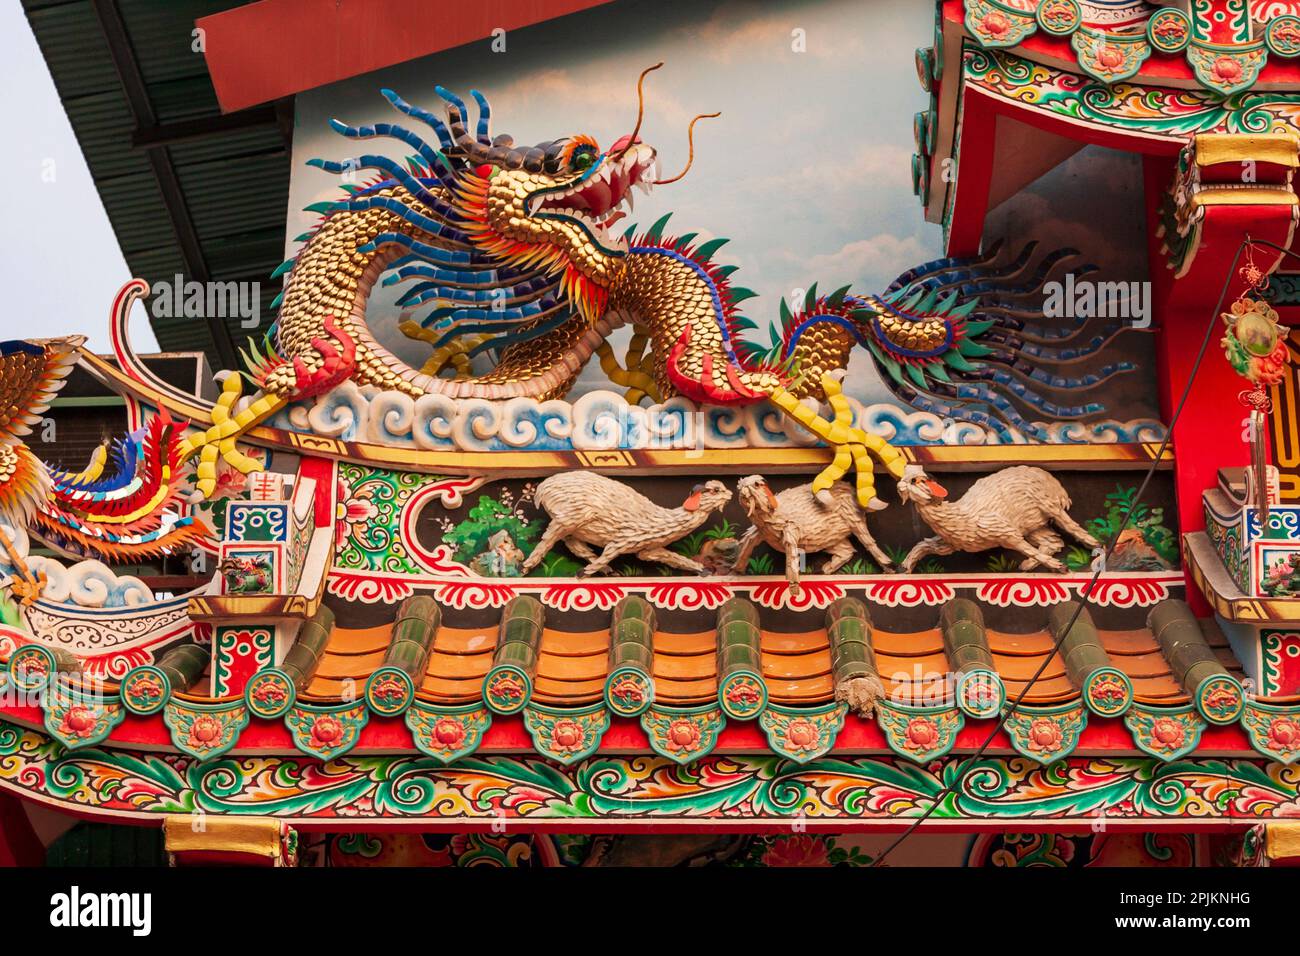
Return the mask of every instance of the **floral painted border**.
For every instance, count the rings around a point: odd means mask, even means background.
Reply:
[[[552,761],[516,756],[467,757],[446,766],[426,755],[347,755],[326,761],[308,757],[274,755],[199,761],[191,757],[95,749],[69,751],[43,733],[0,723],[0,788],[75,810],[149,817],[162,814],[203,812],[266,816],[292,821],[419,821],[449,825],[487,825],[504,820],[587,826],[598,820],[652,819],[657,823],[716,826],[720,819],[784,821],[794,817],[848,825],[896,822],[921,815],[951,783],[931,819],[988,822],[1000,828],[1011,819],[1207,820],[1258,820],[1300,814],[1300,767],[1258,760],[1186,759],[1163,763],[1151,758],[1072,758],[1044,768],[1022,757],[951,757],[921,766],[892,757],[817,758],[801,765],[781,757],[712,755],[682,766],[656,755],[589,757],[566,768]]]
[[[1123,82],[1108,84],[1079,75],[1032,62],[1006,52],[973,48],[965,52],[966,82],[991,94],[1068,119],[1089,122],[1129,132],[1166,137],[1182,142],[1189,134],[1211,132],[1249,133],[1292,132],[1300,119],[1300,94],[1246,89],[1226,96],[1210,91],[1153,87]]]
[[[1035,12],[1007,0],[965,0],[965,26],[974,41],[989,49],[1017,46],[1041,28],[1052,36],[1069,36],[1081,71],[1109,83],[1136,75],[1154,51],[1171,56],[1183,53],[1206,92],[1224,96],[1251,87],[1267,62],[1269,51],[1288,58],[1300,54],[1300,36],[1291,17],[1278,17],[1261,39],[1252,39],[1250,20],[1244,5],[1238,5],[1229,22],[1220,11],[1193,7],[1192,17],[1182,10],[1164,9],[1151,15],[1143,32],[1100,29],[1087,25],[1076,0],[1043,0]]]

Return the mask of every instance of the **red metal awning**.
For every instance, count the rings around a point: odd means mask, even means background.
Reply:
[[[496,29],[515,30],[603,4],[611,0],[477,0],[474,4],[444,0],[262,0],[199,19],[196,24],[203,32],[206,61],[223,112],[231,112],[486,38]]]

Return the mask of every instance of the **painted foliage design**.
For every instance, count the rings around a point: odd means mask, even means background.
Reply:
[[[892,838],[867,835],[795,833],[786,835],[648,836],[611,836],[536,834],[333,834],[314,839],[303,855],[310,865],[341,867],[401,866],[492,867],[520,868],[626,865],[733,867],[867,867]],[[1204,863],[1191,834],[1006,833],[965,838],[955,835],[940,848],[928,848],[924,863],[1001,868],[1069,868],[1109,866],[1184,867]]]
[[[379,469],[348,463],[340,463],[338,504],[336,516],[336,546],[334,564],[337,568],[417,574],[424,570],[412,558],[401,532],[401,512],[416,490],[440,480],[433,476]]]
[[[1187,867],[1198,863],[1194,836],[1187,834],[1165,833],[1083,834],[1051,833],[1008,833],[977,836],[972,841],[965,861],[968,866],[1007,868],[1028,868],[1033,867],[1066,868],[1106,866]]]
[[[1108,564],[1109,570],[1128,571],[1168,570],[1178,566],[1179,558],[1178,534],[1167,523],[1164,508],[1137,501],[1137,486],[1118,485],[1105,498],[1105,512],[1086,523],[1086,527],[1099,542],[1108,543],[1118,532],[1119,536]],[[1066,564],[1073,570],[1087,570],[1091,565],[1094,555],[1077,546],[1066,555]]]
[[[462,520],[457,522],[445,517],[439,520],[443,542],[452,549],[453,558],[481,577],[507,577],[520,575],[523,559],[536,543],[542,529],[542,521],[528,517],[526,509],[532,503],[535,486],[528,482],[516,493],[510,487],[503,488],[496,494],[481,494]]]
[[[1074,73],[1043,66],[1001,51],[971,49],[965,53],[967,74],[972,81],[998,95],[1071,119],[1093,122],[1124,130],[1176,137],[1205,132],[1251,133],[1291,131],[1300,117],[1300,98],[1294,94],[1248,89],[1225,96],[1203,90],[1152,88],[1130,83],[1102,83]]]
[[[907,818],[921,814],[950,781],[956,785],[935,812],[934,819],[1051,819],[1266,818],[1300,814],[1300,768],[1259,760],[1177,759],[1164,764],[1148,758],[1074,759],[1043,767],[1021,757],[991,757],[960,764],[938,760],[923,766],[882,757],[820,758],[801,765],[779,757],[710,755],[683,767],[662,757],[590,757],[566,767],[539,758],[465,757],[448,767],[425,755],[347,755],[326,761],[298,756],[219,758],[203,762],[181,755],[150,755],[92,748],[70,751],[44,734],[0,725],[0,786],[72,805],[139,814],[191,813],[197,810],[311,820],[437,818],[466,821],[648,817],[686,819]],[[961,766],[961,780],[950,778]]]

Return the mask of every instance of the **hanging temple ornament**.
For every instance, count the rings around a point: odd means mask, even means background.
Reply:
[[[1280,383],[1291,361],[1285,328],[1281,325],[1277,312],[1265,301],[1244,296],[1234,301],[1228,312],[1221,313],[1226,330],[1221,341],[1227,359],[1235,371],[1247,380],[1260,392]],[[1268,401],[1266,396],[1262,401],[1252,398],[1250,402],[1253,406],[1267,409]]]

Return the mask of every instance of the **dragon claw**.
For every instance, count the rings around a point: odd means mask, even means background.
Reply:
[[[852,468],[856,468],[857,499],[860,506],[868,510],[880,510],[887,506],[875,494],[873,455],[896,478],[901,477],[905,463],[902,453],[878,436],[870,434],[852,424],[852,412],[847,400],[842,394],[840,383],[831,373],[824,373],[820,381],[834,414],[832,420],[828,420],[801,403],[785,389],[778,389],[770,396],[770,400],[815,435],[834,447],[834,459],[816,477],[812,484],[814,495],[823,506],[831,505],[830,487]]]

